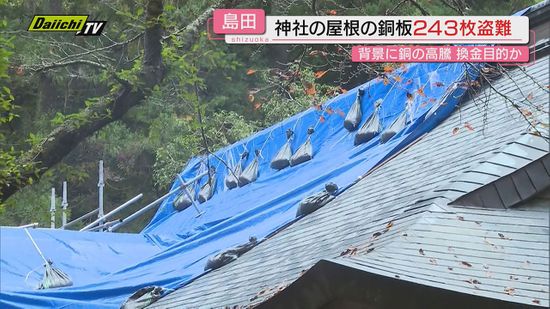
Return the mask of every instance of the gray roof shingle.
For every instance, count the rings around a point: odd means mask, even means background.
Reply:
[[[398,271],[402,279],[484,296],[531,304],[533,299],[540,299],[540,306],[548,306],[548,207],[524,210],[520,209],[472,209],[446,206],[454,196],[448,188],[448,181],[454,179],[467,179],[477,186],[496,180],[502,172],[480,174],[474,170],[481,162],[493,157],[509,143],[520,140],[527,127],[522,117],[502,98],[486,89],[466,102],[445,121],[409,148],[371,173],[327,205],[284,229],[228,265],[205,274],[153,304],[150,308],[209,308],[260,303],[279,289],[287,286],[318,261],[325,259],[393,276]],[[514,70],[509,73],[524,93],[533,92],[533,102],[547,103],[547,90],[539,88],[522,70]],[[525,70],[544,85],[548,84],[548,56]],[[506,76],[492,83],[504,93],[514,98],[523,95]],[[339,257],[344,250],[357,247],[358,255]],[[503,290],[508,287],[514,288],[514,296],[509,295]],[[474,130],[464,129],[464,122],[468,122]],[[482,284],[473,284],[467,281],[475,278]],[[471,186],[465,185],[459,192],[470,190]],[[460,128],[457,134],[452,134],[454,127]],[[421,248],[425,255],[418,254]],[[372,236],[378,232],[383,236]],[[386,230],[391,221],[393,226]],[[473,265],[468,267],[462,261]]]

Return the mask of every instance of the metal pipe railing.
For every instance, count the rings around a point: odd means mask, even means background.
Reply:
[[[51,188],[51,194],[50,213],[50,227],[53,229],[55,229],[56,222],[55,217],[56,207],[55,192],[55,188]]]
[[[183,183],[181,185],[162,196],[126,218],[121,220],[123,221],[111,227],[110,231],[115,231],[118,229],[131,222],[161,202],[168,197],[182,189],[186,189],[187,186],[191,184],[198,179],[208,174],[208,172],[204,172],[196,176],[190,180],[186,182],[180,181]],[[199,212],[198,217],[203,213],[196,208]],[[186,190],[187,194],[190,193]]]
[[[90,212],[83,215],[69,222],[62,227],[65,228],[66,228],[75,224],[76,223],[86,219],[98,213],[99,209],[95,209]]]
[[[40,223],[34,222],[36,223],[32,223],[24,225],[18,226],[18,228],[34,228],[40,225],[38,224]]]
[[[104,189],[105,184],[104,181],[104,175],[103,160],[99,160],[99,165],[98,196],[98,211],[99,209],[98,216],[98,218],[102,224],[105,221],[101,220],[104,216],[104,207],[103,203]]]
[[[62,211],[62,225],[61,227],[63,230],[67,223],[67,210],[68,206],[67,191],[67,182],[65,181],[63,182],[62,195],[62,201],[61,205]]]
[[[114,209],[110,212],[92,222],[81,229],[79,230],[81,231],[85,231],[98,224],[100,225],[107,219],[113,216],[119,212],[135,202],[143,197],[142,193],[139,194],[121,205]]]
[[[98,226],[94,227],[91,228],[86,231],[90,231],[89,232],[95,231],[108,229],[110,227],[118,223],[122,222],[122,219],[115,219],[117,220],[110,221]]]

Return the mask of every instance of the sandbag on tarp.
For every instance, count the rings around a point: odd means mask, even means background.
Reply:
[[[228,264],[236,259],[254,247],[257,243],[257,237],[250,237],[248,242],[242,245],[237,246],[233,248],[228,249],[225,251],[215,255],[209,258],[204,269],[205,270],[212,270],[217,269],[223,266]]]
[[[313,127],[309,127],[307,133],[308,135],[305,142],[298,149],[291,158],[290,161],[290,165],[293,166],[300,164],[307,161],[311,160],[313,156],[313,147],[311,141],[311,136],[314,132],[314,131]]]
[[[380,121],[379,116],[379,108],[382,102],[382,99],[380,99],[375,102],[375,108],[373,113],[368,119],[361,127],[357,133],[355,137],[354,144],[357,145],[368,142],[370,140],[375,136],[380,133],[381,129]]]
[[[248,157],[248,153],[249,152],[245,151],[241,154],[240,159],[240,161],[232,171],[228,171],[226,176],[225,179],[225,184],[228,189],[232,189],[237,187],[238,185],[238,180],[240,175],[242,171],[242,164],[244,160]]]
[[[174,200],[173,205],[174,209],[178,211],[182,211],[186,209],[190,206],[191,206],[193,202],[192,199],[192,195],[193,195],[195,191],[193,187],[186,187],[189,192],[185,192],[187,191],[183,187]]]
[[[258,149],[255,152],[256,155],[254,159],[247,168],[243,171],[239,177],[238,185],[241,187],[246,185],[256,180],[258,176],[259,158],[258,158],[260,153]]]
[[[289,128],[286,132],[287,141],[286,142],[281,148],[277,154],[271,162],[271,168],[278,170],[284,169],[290,165],[290,160],[292,156],[291,144],[291,140],[293,133],[294,132],[290,129]]]
[[[298,208],[296,213],[296,217],[298,217],[309,214],[317,210],[322,207],[335,198],[335,196],[338,190],[338,186],[331,182],[326,184],[324,190],[313,195],[306,197],[300,204]]]
[[[162,287],[156,286],[149,286],[140,289],[129,297],[122,305],[120,308],[123,309],[141,309],[151,304],[157,300],[161,297],[164,290]]]
[[[380,138],[382,144],[386,142],[399,132],[405,127],[407,120],[407,110],[406,110],[390,124],[390,126],[383,131]]]
[[[73,285],[73,283],[69,276],[60,270],[53,267],[53,261],[49,260],[44,264],[45,270],[43,279],[39,285],[37,289],[48,289],[53,288],[64,287]]]
[[[38,245],[32,236],[27,228],[23,229],[38,253],[42,259],[44,263],[44,274],[41,282],[38,287],[39,290],[46,289],[62,287],[71,286],[73,283],[69,276],[59,269],[53,267],[53,263],[52,260],[46,259]]]
[[[364,93],[364,89],[363,88],[359,88],[357,92],[357,94],[356,98],[349,111],[344,121],[344,126],[348,131],[352,131],[356,130],[361,121],[362,116],[361,103],[362,97]]]
[[[203,203],[208,200],[213,196],[216,186],[216,176],[215,178],[216,173],[214,168],[211,168],[207,182],[202,186],[199,192],[198,199],[199,203]]]

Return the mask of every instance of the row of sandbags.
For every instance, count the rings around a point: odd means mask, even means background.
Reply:
[[[362,120],[362,110],[361,103],[365,90],[361,88],[357,91],[357,96],[346,116],[344,122],[344,127],[351,132],[357,130],[354,142],[355,145],[366,143],[379,134],[381,143],[385,143],[405,127],[407,122],[407,110],[403,111],[386,129],[382,131],[379,115],[382,99],[376,101],[374,111],[360,128],[359,126]],[[313,156],[313,149],[311,137],[314,132],[314,128],[309,126],[306,140],[293,155],[291,146],[294,133],[290,128],[286,132],[286,136],[287,140],[272,160],[270,164],[271,168],[276,170],[280,170],[290,166],[294,166],[311,160]],[[244,151],[241,155],[239,161],[233,169],[229,169],[225,179],[225,184],[228,189],[232,189],[244,186],[255,181],[258,177],[259,171],[259,163],[260,151],[256,149],[254,160],[243,170],[243,166],[249,155],[248,151]],[[197,199],[201,203],[203,203],[211,198],[216,187],[215,169],[211,169],[209,177],[209,181],[201,186]],[[185,190],[181,191],[174,201],[174,208],[179,211],[183,210],[192,205],[193,197],[190,195],[195,192],[195,188],[191,187],[190,194]]]
[[[194,198],[195,189],[196,183],[186,189],[182,189],[175,198],[173,202],[173,206],[177,211],[181,211],[187,208],[192,205]],[[210,172],[208,176],[208,181],[202,185],[196,198],[199,203],[203,203],[210,199],[213,196],[216,186],[215,168],[210,168]]]
[[[369,117],[364,124],[360,127],[355,136],[354,144],[357,145],[367,142],[379,134],[381,143],[385,143],[405,127],[407,122],[407,110],[403,111],[383,132],[379,117],[379,111],[383,100],[379,98],[375,103],[375,110]],[[344,126],[349,132],[356,131],[362,119],[362,109],[361,105],[362,97],[364,94],[364,89],[359,89],[357,93],[356,99],[352,105],[344,121]]]

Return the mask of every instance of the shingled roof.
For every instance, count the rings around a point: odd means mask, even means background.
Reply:
[[[457,207],[448,204],[457,198],[457,191],[449,189],[449,181],[461,179],[513,143],[527,138],[540,142],[541,137],[526,132],[527,124],[521,115],[503,98],[487,88],[467,101],[439,126],[357,183],[321,209],[287,227],[228,265],[205,274],[154,303],[151,308],[183,307],[188,308],[248,306],[260,304],[288,286],[321,260],[339,264],[358,270],[428,286],[526,305],[548,306],[549,208],[547,203],[539,203],[532,207],[526,202],[509,208]],[[523,70],[515,69],[492,84],[505,95],[522,100],[527,92],[532,94],[531,102],[542,107],[541,113],[548,113],[548,90],[539,85],[548,85],[548,55]],[[492,181],[479,178],[476,188]]]

